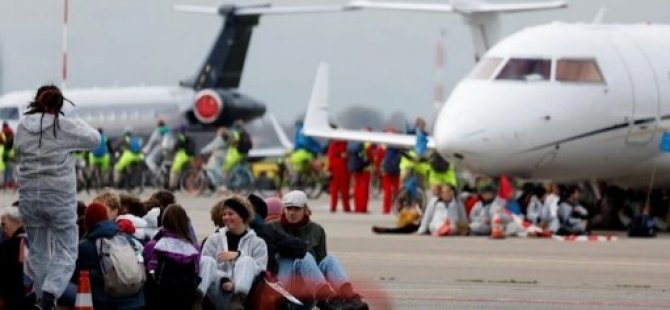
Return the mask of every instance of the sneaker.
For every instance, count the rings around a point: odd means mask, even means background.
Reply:
[[[368,310],[369,308],[368,304],[363,301],[360,295],[356,294],[352,297],[347,299],[342,300],[342,308],[340,309],[359,310]]]
[[[33,309],[36,310],[55,310],[56,308],[56,300],[54,295],[50,293],[46,292],[44,292],[42,297],[38,299],[37,303],[34,305]]]

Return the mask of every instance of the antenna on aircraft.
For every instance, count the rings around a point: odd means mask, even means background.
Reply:
[[[606,7],[604,6],[602,6],[598,11],[595,16],[592,22],[592,24],[600,24],[603,22],[606,12]]]
[[[64,0],[63,5],[63,18],[62,41],[62,79],[61,84],[62,82],[61,89],[65,89],[67,85],[67,54],[68,32],[69,6],[69,0]]]

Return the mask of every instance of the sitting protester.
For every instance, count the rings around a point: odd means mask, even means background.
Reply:
[[[5,207],[0,212],[0,219],[2,226],[2,234],[5,240],[0,245],[0,273],[1,277],[0,284],[0,301],[4,301],[4,305],[5,309],[15,309],[19,310],[28,309],[32,309],[35,302],[35,295],[32,289],[32,280],[28,275],[24,273],[24,264],[28,247],[27,240],[18,207]]]
[[[268,255],[266,244],[253,230],[249,229],[249,224],[254,217],[254,211],[249,201],[241,197],[234,196],[223,201],[223,221],[226,225],[208,238],[204,245],[202,255],[214,258],[218,264],[218,269],[216,285],[211,285],[207,293],[208,298],[217,309],[244,309],[246,298],[257,275],[267,269]]]
[[[199,271],[200,263],[200,248],[190,240],[189,221],[185,211],[179,204],[172,204],[165,209],[162,219],[163,228],[146,246],[143,253],[147,271],[149,275],[146,292],[149,305],[149,309],[178,309],[189,310],[202,303],[203,293],[197,290],[200,283]]]
[[[89,271],[91,292],[93,307],[98,310],[131,309],[144,309],[145,303],[143,289],[145,274],[142,257],[142,245],[130,236],[120,233],[119,229],[115,222],[110,220],[107,208],[102,204],[93,202],[86,208],[85,217],[85,225],[88,233],[86,238],[79,243],[79,255],[77,259],[75,272],[72,279],[72,283],[78,283],[80,271]],[[122,277],[121,273],[131,277]]]
[[[572,186],[567,190],[565,199],[559,203],[558,212],[558,217],[560,224],[560,228],[557,233],[559,235],[569,235],[574,234],[579,235],[587,233],[588,217],[588,211],[580,204],[581,190],[578,186]]]
[[[117,218],[117,223],[121,220],[127,220],[131,222],[134,228],[134,232],[131,233],[134,237],[143,242],[147,242],[150,238],[147,234],[148,222],[143,218],[147,213],[142,202],[137,197],[121,193],[120,198],[121,203],[120,214]]]
[[[487,236],[491,234],[491,221],[498,208],[503,208],[504,202],[496,197],[496,188],[491,185],[486,185],[480,188],[479,200],[473,207],[469,214],[470,222],[469,227],[470,231],[470,235],[480,235]]]
[[[301,191],[292,191],[283,196],[284,212],[280,220],[269,224],[279,230],[299,238],[307,243],[309,253],[313,256],[321,272],[332,288],[338,296],[317,304],[320,309],[368,309],[367,304],[363,302],[361,298],[358,294],[354,293],[353,288],[342,266],[334,256],[327,254],[326,243],[326,235],[324,229],[318,224],[310,220],[311,211],[307,205],[307,197],[305,193]]]
[[[437,187],[440,193],[439,199],[432,204],[428,206],[426,211],[422,219],[418,232],[420,234],[432,234],[438,236],[454,235],[467,233],[467,220],[463,204],[455,197],[453,188],[449,185],[441,185]]]

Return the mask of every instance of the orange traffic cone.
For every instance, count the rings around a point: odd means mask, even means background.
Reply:
[[[92,297],[90,287],[89,272],[83,269],[80,273],[75,305],[74,310],[93,310]]]
[[[496,239],[503,239],[505,238],[504,231],[503,232],[504,227],[502,219],[499,214],[495,214],[493,217],[492,221],[492,225],[491,238]]]

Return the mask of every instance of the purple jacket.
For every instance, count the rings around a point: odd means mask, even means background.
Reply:
[[[200,250],[199,246],[190,242],[176,238],[176,235],[168,230],[162,229],[154,238],[145,245],[143,252],[146,267],[149,272],[154,271],[158,268],[158,261],[159,255],[172,260],[178,263],[185,264],[191,263],[199,274]]]

